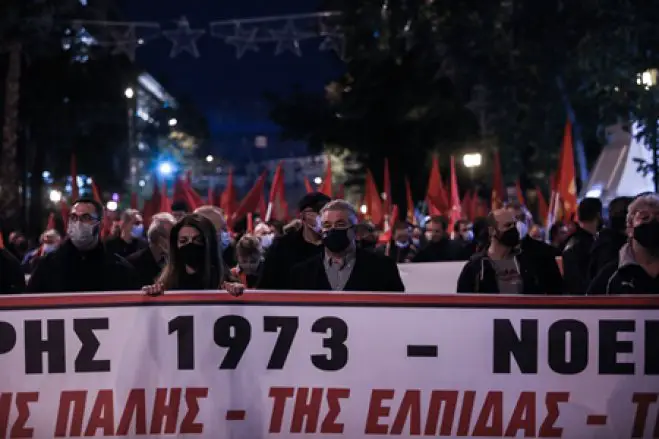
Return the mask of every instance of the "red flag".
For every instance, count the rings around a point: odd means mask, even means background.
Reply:
[[[537,212],[538,216],[543,223],[546,222],[548,215],[548,207],[547,202],[540,188],[536,186],[537,202]]]
[[[288,207],[285,198],[285,190],[284,170],[281,162],[277,165],[271,186],[269,201],[265,218],[266,223],[272,219],[284,221],[288,218]]]
[[[306,176],[304,176],[304,182],[306,193],[310,193],[314,192],[314,190],[310,182]]]
[[[0,249],[4,249],[5,248],[4,237],[2,232],[0,229]]]
[[[131,209],[138,209],[138,197],[136,192],[131,192],[131,196],[130,203]]]
[[[71,196],[73,202],[79,198],[79,190],[77,180],[77,163],[75,154],[72,154],[70,163],[71,183]]]
[[[393,235],[393,231],[398,220],[399,213],[398,206],[394,205],[392,209],[392,214],[388,221],[388,225],[387,230],[380,234],[378,240],[380,243],[384,243],[388,242],[392,239]]]
[[[247,233],[253,233],[254,229],[253,220],[253,212],[252,214],[251,212],[247,214]]]
[[[326,195],[331,198],[332,196],[332,176],[331,159],[328,155],[327,160],[327,166],[324,179],[318,189],[318,192],[324,193]]]
[[[193,204],[189,207],[193,210],[205,204],[200,195],[193,189],[188,179],[183,186],[184,189],[187,194],[187,197]],[[213,203],[208,203],[211,204]]]
[[[462,218],[461,204],[459,195],[459,191],[456,172],[455,167],[455,161],[454,156],[450,156],[451,176],[450,188],[451,192],[451,209],[449,217],[449,231],[453,231],[454,224]]]
[[[52,212],[51,212],[48,217],[46,228],[46,230],[55,230],[56,228],[55,214]]]
[[[491,200],[492,210],[500,209],[503,205],[506,198],[505,193],[505,186],[504,186],[502,170],[498,150],[494,150],[493,173],[492,196]]]
[[[437,156],[433,156],[432,165],[428,185],[426,199],[429,209],[430,215],[438,215],[446,213],[449,207],[446,191],[443,184],[441,176],[438,158]]]
[[[410,184],[409,180],[406,176],[405,179],[406,200],[407,208],[407,221],[412,224],[416,225],[416,219],[414,207],[414,203]]]
[[[60,214],[63,222],[64,230],[66,231],[68,227],[68,220],[70,212],[70,210],[67,204],[67,203],[62,200],[59,204],[60,204]]]
[[[367,217],[377,226],[382,225],[384,218],[382,203],[379,193],[372,174],[369,169],[367,171],[365,184],[364,205],[366,205]]]
[[[233,169],[230,169],[227,184],[220,198],[220,206],[223,210],[230,228],[233,226],[233,214],[236,210],[238,206],[237,196],[236,191],[233,180]]]
[[[391,184],[389,166],[388,158],[385,158],[384,163],[384,181],[383,185],[384,193],[384,200],[383,204],[385,215],[389,215],[391,212]]]
[[[160,205],[158,210],[159,212],[163,212],[172,213],[172,202],[169,198],[167,192],[167,186],[165,182],[164,183],[163,181],[161,190],[159,200],[160,198]]]
[[[103,204],[103,202],[102,198],[100,194],[100,191],[94,180],[92,180],[91,186],[93,199],[99,203]]]
[[[337,194],[336,199],[345,199],[345,189],[343,184],[342,183],[339,187]]]
[[[258,210],[262,210],[260,206],[261,204],[265,205],[264,200],[264,188],[267,171],[264,171],[247,194],[240,203],[236,211],[232,214],[232,218],[235,220],[247,215]]]
[[[198,204],[192,192],[188,187],[186,181],[179,178],[174,182],[174,188],[172,200],[172,203],[184,203],[192,211],[204,203]]]
[[[520,181],[518,178],[515,183],[516,189],[516,195],[518,203],[523,206],[526,206],[526,203],[524,193],[522,190]]]
[[[572,135],[572,129],[569,119],[565,126],[563,142],[557,182],[557,188],[564,212],[564,219],[570,220],[577,213],[577,204],[576,181]]]
[[[473,221],[473,195],[472,191],[468,191],[463,198],[461,204],[461,209],[464,217],[470,221]]]

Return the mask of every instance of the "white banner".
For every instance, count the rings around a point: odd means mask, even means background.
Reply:
[[[457,286],[458,277],[467,261],[461,261],[457,262],[446,262],[414,263],[398,264],[399,272],[407,293],[420,294],[456,294]]]
[[[656,438],[659,434],[659,298],[526,297],[443,295],[253,293],[237,300],[225,294],[193,293],[147,298],[137,294],[0,297],[0,438],[117,437],[166,437],[223,439],[413,437],[532,437],[586,439]]]

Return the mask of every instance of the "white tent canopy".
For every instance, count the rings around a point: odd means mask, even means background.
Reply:
[[[625,130],[622,124],[618,124],[607,127],[606,132],[608,143],[603,149],[593,169],[588,182],[582,189],[580,198],[589,197],[599,197],[605,205],[613,199],[620,196],[634,196],[640,193],[654,190],[652,175],[643,176],[643,174],[637,171],[638,165],[633,159],[642,159],[648,162],[652,161],[652,153],[646,146],[645,139],[637,139],[637,135],[641,129],[639,124],[635,123],[632,128],[632,134]]]

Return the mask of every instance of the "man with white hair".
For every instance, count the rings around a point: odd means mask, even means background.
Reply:
[[[396,263],[386,256],[357,248],[355,241],[355,227],[358,222],[357,212],[350,203],[340,199],[329,202],[320,211],[321,235],[324,252],[292,267],[290,277],[293,289],[300,290],[367,291],[393,291],[404,292],[404,287]]]
[[[129,256],[127,260],[136,270],[139,276],[141,286],[151,285],[159,275],[167,260],[169,249],[169,243],[170,233],[176,221],[172,214],[163,212],[153,216],[147,233],[148,247],[137,252]]]
[[[619,261],[614,261],[604,267],[593,280],[588,289],[588,294],[659,294],[659,194],[646,194],[637,197],[629,206],[626,220],[628,241],[620,250]]]

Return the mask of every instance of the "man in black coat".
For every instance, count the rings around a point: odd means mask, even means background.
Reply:
[[[148,247],[138,251],[127,257],[126,260],[135,268],[142,286],[146,286],[154,284],[166,262],[166,259],[169,252],[169,240],[171,231],[176,221],[171,213],[162,212],[153,216],[147,233]]]
[[[99,239],[103,208],[98,202],[90,199],[80,199],[74,203],[68,221],[67,238],[59,248],[42,259],[29,279],[27,291],[38,293],[55,293],[121,291],[138,290],[140,286],[135,269],[121,257],[107,252]]]
[[[568,239],[562,254],[563,260],[564,290],[570,294],[577,294],[581,295],[585,294],[590,280],[588,274],[590,259],[590,252],[601,224],[602,220],[602,203],[600,199],[594,198],[584,198],[578,206],[578,222],[576,230]]]
[[[617,197],[610,202],[608,206],[608,225],[599,231],[590,250],[590,260],[588,272],[589,279],[592,281],[603,268],[610,263],[618,260],[621,248],[628,242],[627,229],[627,214],[629,206],[633,202],[633,197]]]
[[[395,261],[383,255],[357,248],[355,242],[355,227],[358,221],[356,212],[351,204],[343,200],[334,200],[326,205],[321,211],[322,242],[324,251],[293,267],[290,273],[291,288],[297,290],[314,290],[329,291],[404,292],[404,287]]]
[[[266,253],[261,275],[257,285],[258,289],[282,290],[287,288],[290,284],[290,271],[293,266],[313,256],[321,253],[323,249],[319,213],[321,209],[332,199],[321,193],[309,193],[302,198],[298,205],[301,223],[301,227],[276,238]]]
[[[557,295],[563,294],[563,278],[555,258],[561,255],[558,250],[550,245],[532,238],[528,234],[532,219],[527,210],[518,203],[510,203],[506,207],[513,215],[517,221],[517,227],[520,233],[521,240],[520,245],[520,249],[535,267],[542,268],[542,271],[538,273],[540,285],[544,288],[544,292],[548,294]]]

